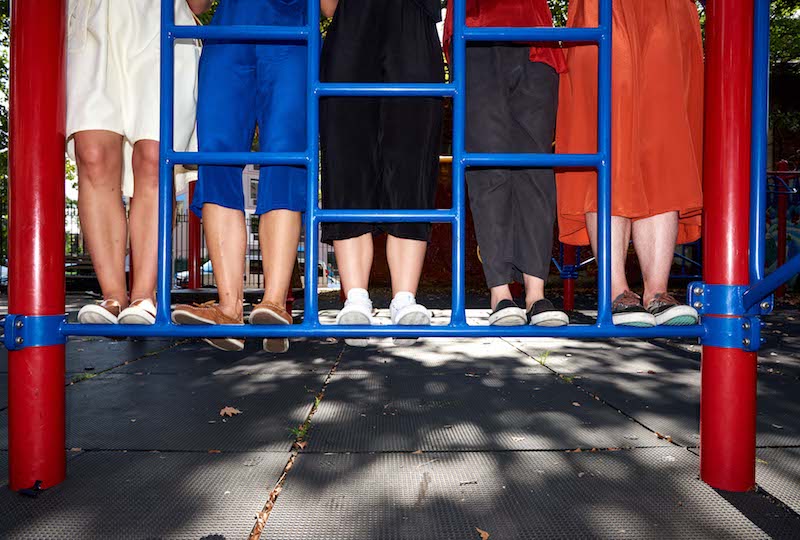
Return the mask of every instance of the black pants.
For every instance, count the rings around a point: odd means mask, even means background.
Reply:
[[[320,101],[320,131],[322,155],[322,208],[345,209],[430,209],[434,207],[437,178],[442,116],[442,100],[438,98],[403,98],[328,97]],[[325,82],[384,82],[389,83],[426,82],[443,82],[444,74],[443,59],[434,21],[416,2],[409,0],[340,0],[323,46],[320,79]],[[428,240],[431,227],[429,223],[324,223],[321,238],[326,242],[357,237],[369,232],[384,232],[400,238]]]
[[[529,46],[483,44],[467,48],[467,118],[466,149],[471,152],[516,153],[552,153],[558,94],[558,74],[548,65],[529,61]],[[515,281],[522,282],[522,273],[546,280],[549,272],[556,204],[555,179],[553,169],[469,169],[466,174],[469,196],[486,280],[490,288]]]

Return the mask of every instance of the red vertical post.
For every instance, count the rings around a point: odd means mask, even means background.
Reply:
[[[10,216],[9,249],[10,272],[9,313],[30,316],[58,315],[65,313],[64,238],[65,196],[65,76],[66,0],[50,0],[45,10],[40,2],[14,1],[11,8],[10,181],[9,212]],[[39,480],[43,489],[58,484],[65,478],[65,415],[64,396],[65,346],[29,347],[9,352],[9,482],[12,490],[31,488]]]
[[[188,214],[188,289],[197,289],[202,287],[201,266],[201,245],[202,241],[201,232],[201,225],[199,217],[190,210]],[[190,205],[193,200],[196,182],[189,182],[188,199]]]
[[[575,280],[573,277],[569,277],[563,280],[563,307],[565,311],[573,311],[575,307]],[[576,252],[577,247],[564,244],[563,247],[563,259],[562,263],[563,267],[570,267],[574,270],[577,261]]]
[[[777,268],[786,262],[787,247],[786,243],[787,239],[787,224],[788,202],[788,195],[782,186],[778,186],[777,199]],[[777,165],[777,171],[789,171],[789,165],[786,160],[781,160]],[[785,292],[785,285],[783,285],[776,290],[775,297],[782,298]],[[781,178],[788,183],[791,179],[788,176],[780,175]]]
[[[710,285],[747,285],[749,280],[748,257],[749,231],[749,186],[751,149],[752,65],[754,0],[709,0],[707,4],[704,187],[705,209],[704,248],[704,282]],[[716,488],[734,491],[750,490],[755,484],[756,354],[739,348],[740,344],[731,344],[731,348],[703,345],[701,369],[700,451],[702,480]]]

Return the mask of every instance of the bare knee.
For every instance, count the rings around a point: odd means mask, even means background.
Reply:
[[[135,186],[135,190],[157,190],[158,186],[159,160],[159,146],[157,142],[153,141],[139,141],[134,147],[132,162]]]
[[[93,187],[119,188],[121,180],[121,149],[109,144],[92,142],[76,142],[76,159],[80,184],[89,184]]]

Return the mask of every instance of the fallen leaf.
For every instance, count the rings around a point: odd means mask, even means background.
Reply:
[[[490,536],[490,533],[481,529],[476,527],[476,530],[480,536],[480,540],[488,540]]]
[[[219,454],[222,452],[220,451],[221,450],[211,449],[207,451],[209,452],[207,453],[212,454]]]
[[[72,452],[81,452],[82,450],[82,449],[78,447],[74,447],[69,450]]]
[[[756,458],[756,462],[760,464],[768,464],[768,462],[767,461],[760,458]]]
[[[776,429],[783,429],[783,427],[782,425],[772,424],[772,427]]]
[[[412,455],[416,455],[423,454],[423,451],[421,450],[417,450],[412,452]]]
[[[305,441],[302,441],[295,443],[298,449],[304,449],[307,445],[308,443]]]
[[[243,412],[233,407],[227,406],[220,410],[219,415],[223,417],[231,417],[235,415],[241,414]]]
[[[647,370],[647,373],[650,374],[655,374],[656,372],[652,370]]]
[[[460,481],[459,484],[460,486],[469,485],[476,485],[478,484],[477,480],[472,480],[468,481]]]
[[[582,478],[587,473],[583,472],[579,472],[578,475],[579,478]]]
[[[572,402],[572,405],[576,407],[581,407],[581,404],[578,402]]]

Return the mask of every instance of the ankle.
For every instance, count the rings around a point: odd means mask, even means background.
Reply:
[[[230,304],[224,303],[220,303],[217,308],[226,316],[234,319],[238,319],[242,318],[243,314],[243,304],[240,300],[239,302]]]

